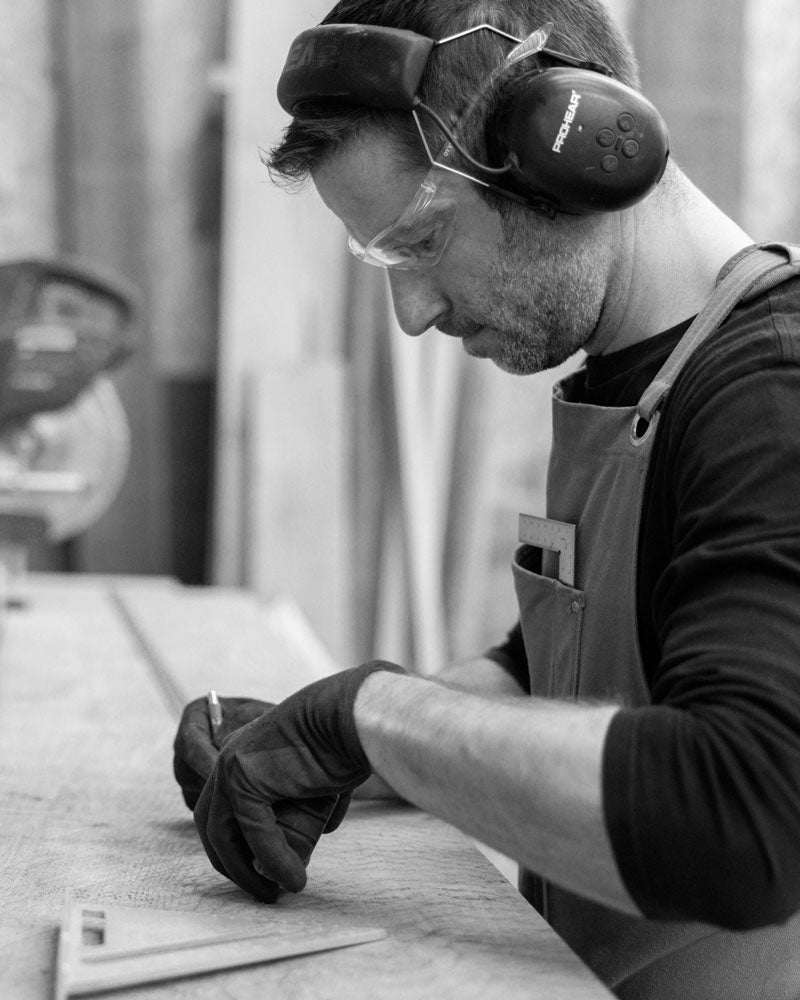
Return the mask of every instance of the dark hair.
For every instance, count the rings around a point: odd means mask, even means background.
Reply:
[[[605,64],[621,82],[638,88],[638,68],[629,44],[600,0],[341,0],[321,22],[370,24],[409,30],[437,40],[485,22],[517,37],[523,37],[550,20],[555,26],[546,46],[582,60]],[[316,167],[369,128],[392,134],[400,160],[409,166],[428,162],[411,113],[349,105],[339,102],[309,102],[300,106],[280,141],[264,159],[274,180],[304,182]],[[444,118],[452,120],[469,103],[508,49],[508,44],[489,32],[478,32],[433,51],[420,84],[419,96]],[[474,157],[485,156],[483,117],[479,116],[458,137]],[[433,146],[442,145],[441,133]]]

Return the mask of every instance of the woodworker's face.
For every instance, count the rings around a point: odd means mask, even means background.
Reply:
[[[415,337],[432,328],[461,339],[465,351],[473,357],[490,359],[501,369],[516,374],[528,374],[558,365],[586,344],[601,318],[610,260],[599,245],[596,225],[591,218],[550,220],[523,208],[514,207],[506,218],[486,203],[475,183],[437,168],[431,174],[437,193],[419,224],[418,245],[434,231],[437,221],[453,226],[440,260],[432,266],[388,270],[395,313],[403,331]],[[373,132],[339,151],[314,172],[313,180],[325,204],[341,219],[352,238],[363,246],[401,217],[415,197],[426,172],[398,166],[398,157],[388,137]]]

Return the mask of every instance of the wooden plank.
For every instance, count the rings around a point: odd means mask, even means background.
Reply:
[[[25,610],[9,612],[0,652],[0,791],[3,819],[0,825],[0,847],[4,860],[4,875],[0,892],[0,994],[20,1000],[49,996],[53,958],[53,932],[65,888],[73,884],[105,896],[137,895],[130,877],[126,894],[124,867],[148,872],[159,859],[138,835],[140,806],[168,816],[170,796],[163,782],[154,799],[146,777],[168,760],[170,717],[103,589],[83,587],[73,590],[60,586],[37,588]],[[157,828],[155,842],[171,839]]]
[[[52,254],[57,247],[57,209],[54,186],[55,144],[55,95],[51,73],[49,42],[49,3],[45,0],[33,0],[23,5],[13,0],[0,0],[0,88],[3,94],[3,105],[0,117],[0,243],[4,259],[37,254]]]
[[[384,525],[391,515],[390,505],[397,502],[398,487],[397,448],[393,408],[385,402],[391,398],[391,370],[384,275],[374,268],[363,266],[352,257],[347,272],[345,327],[346,331],[345,352],[348,360],[349,416],[348,437],[352,451],[352,522],[359,529],[352,532],[351,567],[353,582],[352,619],[355,662],[363,662],[379,654],[377,641],[382,582],[397,584],[402,568],[395,574],[388,571],[379,582],[382,562],[387,560]],[[384,657],[407,659],[398,643],[385,648]]]
[[[157,675],[167,679],[169,700],[177,714],[185,703],[215,688],[221,696],[246,696],[277,702],[307,684],[338,669],[296,605],[282,600],[265,605],[253,594],[233,588],[174,588],[168,592],[124,583],[113,587],[114,595],[146,658]]]
[[[632,40],[641,65],[644,92],[660,110],[669,127],[672,154],[695,184],[729,214],[738,219],[741,208],[742,95],[744,30],[743,17],[744,0],[698,4],[692,0],[680,0],[667,4],[657,0],[641,0],[631,8]]]
[[[55,185],[58,135],[57,96],[58,70],[53,66],[51,47],[51,5],[49,0],[34,0],[24,5],[11,0],[0,0],[0,92],[4,95],[0,117],[0,243],[4,262],[32,256],[53,256],[58,248],[58,227],[60,203]],[[51,569],[62,565],[64,553],[42,539],[30,546],[28,556],[39,564]]]
[[[152,330],[153,364],[160,377],[193,379],[209,377],[216,371],[218,302],[223,98],[210,86],[211,69],[221,60],[224,47],[224,0],[137,0],[140,22],[142,116],[146,142],[146,197],[143,203],[147,226],[147,311]]]
[[[347,431],[347,394],[344,365],[331,357],[299,362],[277,362],[249,380],[245,408],[248,432],[244,456],[246,469],[243,550],[244,583],[265,600],[284,594],[297,602],[331,655],[340,662],[350,664],[353,658],[350,538],[352,534]]]
[[[797,84],[797,70],[800,65],[800,7],[795,0],[747,0],[745,7],[745,44],[743,64],[744,102],[742,110],[743,130],[742,154],[744,175],[742,223],[755,241],[784,240],[796,242],[800,239],[800,187],[797,182],[800,172],[800,88]]]
[[[388,324],[399,458],[399,484],[403,518],[399,525],[387,524],[388,530],[402,530],[406,555],[407,601],[385,607],[382,613],[409,619],[412,632],[412,656],[408,666],[420,674],[432,674],[444,668],[449,661],[444,604],[444,564],[450,496],[453,484],[453,452],[459,408],[459,397],[464,359],[458,344],[438,335],[421,343],[406,337],[393,317]],[[387,284],[387,313],[391,314],[392,306]],[[383,566],[382,572],[392,572],[392,566]]]
[[[220,329],[221,340],[215,502],[214,581],[221,584],[243,583],[242,546],[248,544],[242,514],[245,379],[248,374],[269,373],[275,366],[340,356],[343,333],[346,254],[342,226],[324,206],[312,187],[297,198],[272,185],[258,152],[276,142],[288,119],[275,99],[275,87],[293,37],[322,17],[331,5],[327,0],[308,0],[304,4],[265,3],[260,0],[237,0],[229,5],[228,101],[226,107],[226,145]]]
[[[0,844],[6,868],[0,894],[0,994],[18,1000],[42,1000],[51,993],[55,930],[67,886],[75,889],[75,899],[233,917],[244,922],[307,918],[316,925],[327,920],[387,928],[387,939],[363,947],[130,990],[131,1000],[214,1000],[224,994],[248,1000],[272,995],[407,999],[452,996],[470,1000],[587,1000],[610,996],[505,880],[455,830],[411,808],[373,803],[356,804],[338,834],[323,838],[310,864],[308,889],[269,908],[252,901],[210,868],[168,767],[174,720],[164,706],[136,646],[104,591],[39,584],[30,610],[9,620],[0,663]],[[207,636],[201,634],[191,647],[198,656]],[[171,589],[159,585],[155,597],[163,599]]]
[[[64,73],[60,88],[62,117],[59,192],[62,202],[61,249],[109,267],[146,292],[149,278],[147,219],[148,149],[141,80],[141,30],[139,5],[112,0],[65,0],[51,6],[56,23],[55,39]],[[153,332],[144,309],[137,324],[137,352],[114,377],[136,442],[125,483],[114,505],[74,546],[77,568],[87,570],[159,573],[168,571],[168,527],[163,401],[154,364]]]

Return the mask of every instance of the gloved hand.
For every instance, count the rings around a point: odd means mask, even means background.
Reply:
[[[282,888],[299,892],[306,883],[305,867],[320,833],[335,830],[345,815],[352,790],[370,776],[370,767],[357,735],[353,710],[357,693],[365,678],[379,669],[405,673],[401,667],[382,661],[374,661],[310,684],[233,734],[226,742],[194,810],[196,828],[213,867],[262,901],[274,902]],[[317,818],[317,837],[309,827],[309,806]],[[297,844],[305,839],[305,848]]]
[[[245,698],[219,697],[222,714],[222,723],[214,733],[211,728],[206,697],[201,697],[188,704],[184,710],[174,742],[173,770],[182,790],[184,801],[193,810],[218,758],[220,750],[228,736],[274,707],[273,703]],[[340,815],[336,810],[332,815],[329,800],[309,799],[294,806],[290,803],[278,803],[275,808],[276,819],[288,843],[306,865],[321,834],[338,826]],[[272,884],[272,897],[276,899],[280,891],[279,886]],[[344,801],[340,807],[342,817],[348,806]]]
[[[173,772],[180,787],[186,804],[192,811],[215,764],[224,739],[233,732],[273,707],[272,703],[252,699],[227,697],[219,699],[222,712],[222,724],[214,734],[211,729],[206,698],[202,697],[190,702],[184,709],[174,741]]]

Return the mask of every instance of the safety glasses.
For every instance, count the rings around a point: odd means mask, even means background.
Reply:
[[[376,235],[365,247],[351,235],[348,240],[348,249],[363,262],[378,267],[402,270],[411,270],[435,266],[444,253],[452,234],[457,205],[454,199],[440,195],[430,172],[418,189],[414,197],[397,220]]]
[[[454,198],[444,194],[437,183],[436,171],[445,171],[497,192],[508,198],[526,204],[527,200],[484,179],[456,168],[449,162],[457,152],[489,175],[506,173],[509,168],[493,169],[472,159],[459,143],[454,133],[473,111],[500,74],[514,63],[542,51],[553,26],[549,23],[522,40],[489,25],[483,24],[438,41],[437,46],[444,45],[478,31],[486,30],[516,44],[495,70],[461,115],[453,131],[426,105],[419,104],[445,134],[447,140],[437,156],[432,151],[416,109],[412,113],[431,168],[414,196],[400,216],[365,245],[351,235],[348,240],[348,248],[361,262],[386,269],[413,270],[433,267],[441,260],[453,233],[457,204]]]

